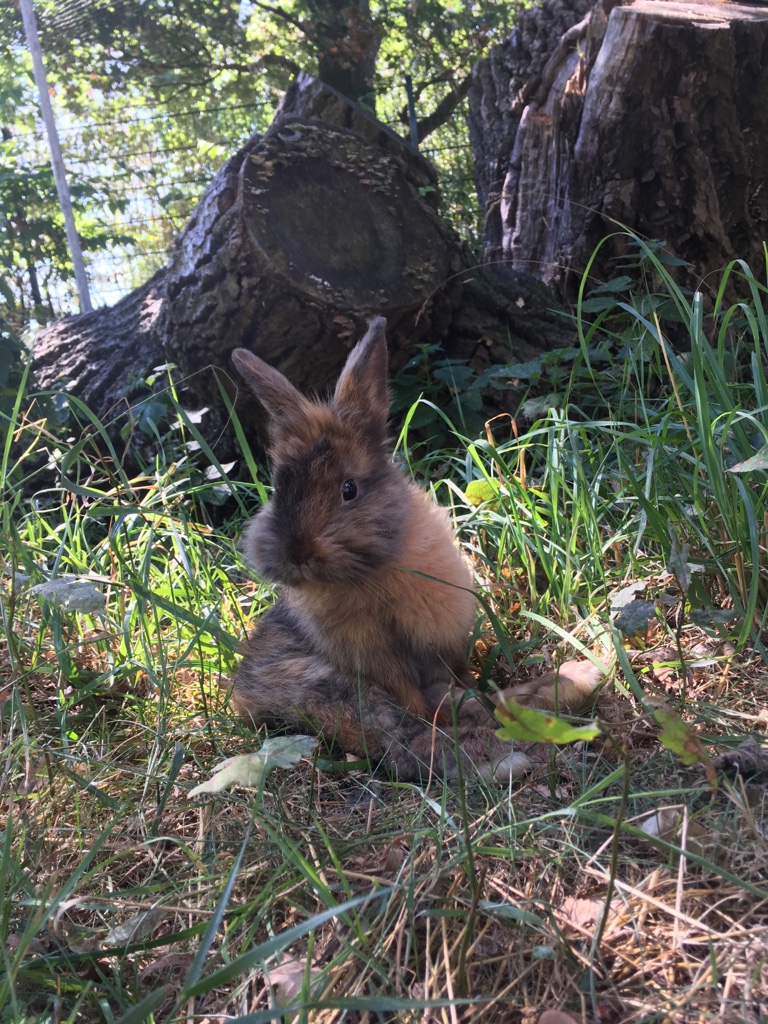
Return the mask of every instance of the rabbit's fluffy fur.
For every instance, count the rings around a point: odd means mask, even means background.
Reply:
[[[385,320],[377,317],[349,356],[329,403],[303,397],[283,375],[243,348],[233,352],[234,364],[269,414],[274,495],[246,529],[242,549],[260,576],[281,585],[280,598],[249,637],[234,685],[234,703],[240,712],[258,722],[279,723],[300,731],[314,730],[351,753],[383,761],[400,779],[419,779],[431,769],[453,778],[457,755],[487,778],[522,774],[529,760],[495,737],[495,720],[478,700],[453,701],[454,684],[471,684],[466,661],[467,640],[476,610],[471,576],[455,542],[449,516],[395,466],[387,437],[388,396]],[[593,690],[597,678],[575,689]]]

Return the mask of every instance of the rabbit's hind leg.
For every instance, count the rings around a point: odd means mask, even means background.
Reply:
[[[464,696],[459,707],[461,731],[460,739],[464,762],[471,762],[480,776],[487,780],[505,781],[523,776],[547,755],[547,744],[517,740],[513,742],[503,741],[493,735],[498,728],[498,723],[479,700]],[[604,671],[587,659],[577,659],[562,663],[555,669],[498,693],[491,698],[495,704],[508,699],[535,709],[559,712],[581,712],[594,703],[605,680]]]
[[[337,669],[320,656],[295,654],[281,659],[245,657],[236,681],[234,702],[238,712],[254,721],[286,726],[291,730],[319,735],[331,747],[337,745],[347,752],[376,764],[382,762],[392,774],[402,781],[416,781],[427,776],[432,758],[431,741],[432,732],[429,726],[393,701],[389,694],[374,685],[366,685],[362,680],[342,678]],[[446,757],[440,756],[434,770],[439,774],[455,765],[449,750]],[[438,754],[446,746],[442,737],[438,742]]]

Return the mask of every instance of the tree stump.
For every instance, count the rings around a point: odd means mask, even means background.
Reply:
[[[131,385],[159,364],[174,364],[185,405],[207,410],[200,428],[223,460],[236,452],[226,408],[210,372],[213,367],[234,396],[247,430],[258,428],[260,412],[235,381],[228,359],[233,348],[244,345],[284,372],[301,390],[321,390],[336,378],[349,350],[374,314],[386,315],[393,368],[405,362],[418,342],[439,343],[448,357],[471,361],[480,372],[492,363],[519,361],[570,340],[567,324],[552,311],[553,297],[530,276],[513,273],[503,283],[491,281],[450,227],[439,220],[436,172],[418,151],[332,89],[301,74],[265,135],[254,137],[219,171],[176,244],[168,265],[150,282],[112,308],[66,319],[40,332],[35,343],[33,369],[43,388],[63,381],[104,420],[129,406]]]
[[[501,200],[510,157],[523,109],[519,94],[527,84],[541,81],[542,74],[553,61],[553,56],[562,49],[569,30],[586,16],[594,5],[594,0],[544,0],[539,4],[522,10],[509,37],[502,43],[492,47],[488,56],[475,64],[468,96],[468,125],[475,166],[475,180],[481,207],[485,212],[483,237],[484,257],[488,264],[499,267],[505,259],[502,243],[504,234],[501,213]],[[565,42],[566,50],[574,49]]]
[[[505,66],[510,52],[494,54],[476,72],[473,133],[496,139],[505,169],[497,207],[488,213],[488,260],[501,259],[538,277],[566,299],[571,299],[596,245],[621,224],[648,238],[663,240],[672,253],[691,264],[679,281],[692,287],[715,287],[717,272],[737,256],[748,261],[756,272],[763,262],[762,247],[768,227],[768,66],[764,59],[768,37],[768,9],[708,0],[639,0],[619,6],[605,0],[565,34],[539,75],[519,89]],[[623,251],[625,240],[619,236],[602,249],[590,272],[600,280],[611,275],[611,259]],[[487,101],[490,82],[496,97],[512,86],[514,95],[495,117]]]

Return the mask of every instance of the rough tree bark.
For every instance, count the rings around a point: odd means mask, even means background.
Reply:
[[[506,257],[501,244],[504,236],[500,207],[504,184],[522,110],[519,95],[526,83],[540,80],[542,73],[562,44],[563,36],[591,10],[595,0],[544,0],[541,4],[521,11],[511,34],[503,43],[492,47],[487,57],[478,61],[473,69],[471,86],[468,93],[468,125],[475,166],[475,180],[481,207],[485,212],[484,235],[484,255],[488,263],[499,265]]]
[[[62,380],[103,419],[126,408],[129,384],[159,364],[175,363],[188,405],[209,408],[202,426],[207,437],[217,439],[221,458],[233,453],[232,439],[226,432],[226,409],[210,372],[218,367],[229,380],[229,356],[234,346],[247,346],[286,373],[300,388],[321,390],[334,379],[348,351],[373,314],[386,314],[394,368],[406,359],[417,341],[442,342],[447,356],[473,360],[479,370],[494,362],[523,359],[567,340],[567,326],[551,311],[552,297],[531,278],[517,274],[503,287],[486,279],[465,247],[437,215],[437,182],[433,169],[416,150],[335,91],[302,74],[290,91],[274,123],[263,137],[255,137],[219,171],[178,241],[167,268],[114,307],[59,322],[39,334],[35,344],[33,369],[41,386],[54,386]],[[243,400],[239,411],[249,428],[257,426],[255,402]]]
[[[760,268],[768,220],[768,60],[768,9],[698,0],[636,0],[617,7],[614,0],[601,0],[584,18],[578,0],[566,8],[572,24],[527,82],[521,73],[531,61],[531,32],[520,31],[477,66],[471,100],[472,132],[478,164],[478,183],[487,204],[486,259],[530,272],[569,300],[597,243],[621,223],[645,237],[664,240],[672,252],[692,265],[680,281],[695,288],[737,256]],[[611,276],[611,259],[623,251],[623,238],[603,248],[591,271],[598,280]],[[544,7],[562,16],[564,0],[548,0]]]

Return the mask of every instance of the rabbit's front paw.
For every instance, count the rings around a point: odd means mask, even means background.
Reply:
[[[512,751],[499,760],[477,764],[475,768],[479,776],[487,782],[515,780],[524,776],[530,771],[532,764],[529,758],[521,752]]]

